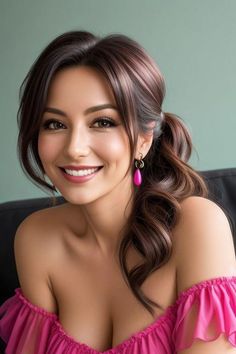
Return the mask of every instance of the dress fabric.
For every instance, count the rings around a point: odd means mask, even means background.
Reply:
[[[174,354],[191,346],[195,339],[200,339],[207,342],[217,339],[223,333],[226,339],[232,346],[236,348],[236,276],[226,276],[210,279],[197,283],[180,293],[175,303],[167,308],[163,314],[147,327],[135,333],[115,347],[102,352],[96,350],[83,343],[77,341],[64,330],[57,315],[32,304],[23,294],[21,288],[15,289],[15,294],[4,302],[0,308],[0,336],[7,344],[5,354],[142,354]]]

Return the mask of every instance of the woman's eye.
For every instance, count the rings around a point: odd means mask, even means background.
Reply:
[[[102,119],[97,119],[94,124],[95,125],[96,123],[97,127],[102,128],[107,128],[114,127],[116,125],[113,120],[105,118],[100,118]]]
[[[60,122],[55,120],[49,120],[43,123],[43,128],[49,130],[54,130],[63,129],[64,125]]]

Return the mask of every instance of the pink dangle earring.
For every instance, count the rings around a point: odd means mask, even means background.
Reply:
[[[143,156],[140,152],[140,154],[141,156],[139,160],[135,160],[135,164],[136,170],[133,177],[133,181],[136,186],[140,186],[142,182],[142,176],[140,170],[141,169],[144,167],[144,161],[142,160]]]

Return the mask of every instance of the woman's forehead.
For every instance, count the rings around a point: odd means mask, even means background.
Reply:
[[[115,105],[115,99],[112,91],[108,83],[103,75],[95,69],[85,66],[80,66],[76,67],[72,67],[61,70],[54,76],[49,87],[48,95],[47,100],[48,103],[58,101],[70,104],[74,101],[80,103],[80,106],[90,106],[108,103]]]

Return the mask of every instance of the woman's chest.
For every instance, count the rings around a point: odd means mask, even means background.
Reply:
[[[117,263],[111,261],[103,262],[88,261],[86,262],[78,262],[72,257],[64,260],[54,271],[52,275],[52,284],[58,306],[58,314],[60,322],[65,331],[78,342],[87,344],[91,348],[93,348],[99,351],[104,351],[114,347],[126,340],[132,335],[144,329],[151,324],[155,320],[145,308],[137,299],[123,278],[120,268]],[[171,261],[148,277],[141,287],[145,295],[160,305],[163,309],[154,308],[156,318],[163,314],[166,308],[173,304],[176,298],[176,278],[175,269]]]

